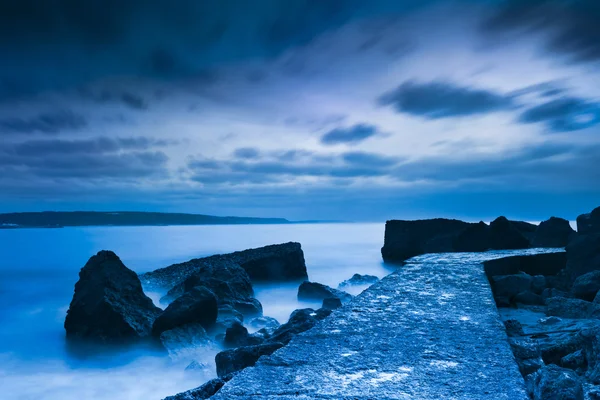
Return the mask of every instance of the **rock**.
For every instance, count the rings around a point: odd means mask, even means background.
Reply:
[[[219,262],[207,263],[197,268],[195,272],[185,279],[183,283],[184,293],[198,286],[203,286],[212,291],[217,298],[220,304],[226,304],[227,300],[252,298],[254,293],[250,279],[246,271],[237,264],[227,259],[223,260],[218,259]]]
[[[246,299],[241,299],[231,300],[227,303],[230,305],[237,311],[245,316],[252,318],[253,317],[261,316],[263,312],[262,305],[257,299],[253,298]]]
[[[571,227],[569,221],[561,218],[551,217],[550,219],[542,222],[540,224],[537,228],[531,242],[531,247],[548,247],[553,248],[566,247],[568,244],[571,237],[575,232]]]
[[[567,270],[573,282],[578,277],[592,271],[600,270],[600,233],[595,234],[583,235],[579,234],[575,235],[566,248],[567,256]]]
[[[584,300],[578,299],[559,297],[552,297],[546,300],[547,308],[546,314],[549,316],[555,316],[563,318],[578,319],[588,318],[590,315],[592,303]]]
[[[533,400],[583,400],[583,389],[581,380],[576,373],[571,370],[559,367],[555,365],[547,365],[538,370],[533,378]]]
[[[248,346],[257,345],[262,343],[264,339],[262,337],[249,334],[247,329],[240,323],[236,322],[227,329],[225,333],[224,342],[225,346],[229,347],[233,347]]]
[[[536,294],[531,291],[527,290],[519,293],[513,299],[514,302],[526,305],[544,305],[545,303],[544,298],[540,295]]]
[[[598,271],[593,271],[580,276],[574,281],[572,288],[572,292],[575,297],[585,300],[592,301],[596,296],[600,289],[600,270]]]
[[[476,224],[472,224],[464,229],[463,231],[458,234],[453,243],[453,250],[460,252],[482,252],[490,249],[491,244],[490,239],[490,227],[482,221]]]
[[[546,281],[546,277],[543,275],[537,275],[532,278],[531,290],[536,294],[541,295],[546,288],[547,283]]]
[[[490,249],[498,250],[519,249],[524,249],[530,247],[529,241],[519,230],[514,224],[504,217],[501,216],[490,223]]]
[[[586,362],[585,355],[582,350],[578,350],[574,352],[565,356],[561,359],[561,366],[565,368],[571,369],[576,371],[586,367]]]
[[[222,377],[213,379],[207,382],[201,386],[197,388],[184,392],[178,394],[174,396],[170,396],[162,400],[204,400],[208,399],[216,394],[223,386],[227,382],[232,379],[234,375],[230,374]]]
[[[193,323],[181,326],[165,331],[160,334],[160,340],[172,359],[177,359],[188,354],[190,349],[201,347],[211,346],[212,343],[201,324]]]
[[[250,321],[249,326],[254,329],[259,330],[263,329],[270,335],[280,326],[279,322],[274,318],[265,316],[255,318]]]
[[[545,300],[552,297],[574,298],[573,294],[563,291],[556,289],[551,288],[547,288],[542,292],[542,296]]]
[[[309,308],[305,309],[299,309],[294,311],[291,315],[287,323],[283,324],[274,332],[270,339],[270,341],[278,342],[286,344],[296,335],[300,333],[308,330],[315,326],[317,322],[327,317],[331,312],[330,310],[320,309],[316,311],[312,309]]]
[[[556,252],[554,253],[540,254],[520,256],[510,256],[484,262],[484,268],[489,280],[494,276],[499,275],[513,275],[522,272],[533,276],[540,275],[545,276],[547,281],[552,277],[560,273],[566,267],[567,261],[567,256],[565,252]],[[548,287],[553,287],[547,282]]]
[[[208,369],[209,367],[209,365],[204,363],[198,363],[200,362],[193,360],[185,369],[185,371],[204,371]]]
[[[342,303],[340,299],[336,297],[329,297],[324,299],[322,304],[322,308],[330,310],[333,310],[338,308],[342,306]]]
[[[271,281],[300,281],[308,278],[303,252],[299,243],[289,243],[274,245],[227,254],[195,259],[182,263],[176,264],[147,273],[141,275],[140,277],[145,284],[151,287],[172,288],[182,284],[187,278],[195,273],[200,269],[208,266],[213,268],[222,264],[230,265],[231,263],[236,264],[246,271],[252,282]]]
[[[370,285],[379,281],[378,277],[372,275],[368,275],[354,274],[351,278],[342,282],[338,287],[340,289],[351,286],[362,285]]]
[[[541,351],[535,342],[530,339],[520,338],[519,339],[511,338],[509,341],[510,345],[522,375],[526,376],[536,371],[544,365],[544,363],[541,357]]]
[[[511,300],[509,297],[503,296],[495,296],[494,298],[497,308],[503,308],[501,307],[508,308],[512,306]]]
[[[240,323],[244,322],[244,315],[233,307],[231,304],[223,304],[225,305],[221,305],[218,309],[218,313],[217,322],[221,319],[233,319],[239,321]]]
[[[167,307],[162,314],[157,317],[152,327],[152,334],[158,338],[162,332],[191,323],[198,323],[206,329],[210,329],[216,321],[218,312],[217,300],[214,294],[209,290],[203,287],[196,287],[178,298]]]
[[[533,279],[530,275],[524,273],[520,274],[497,276],[492,277],[493,288],[495,296],[503,296],[511,298],[524,291],[528,291],[531,287]]]
[[[129,342],[145,338],[150,335],[152,324],[161,311],[144,293],[138,275],[126,267],[115,253],[108,251],[101,251],[95,255],[91,257],[79,273],[79,279],[75,286],[74,294],[64,323],[67,339],[81,339],[97,341],[104,343],[116,343]]]
[[[247,367],[253,366],[262,355],[270,355],[285,345],[283,343],[271,342],[270,343],[252,346],[246,346],[224,351],[217,354],[215,358],[217,369],[217,374],[219,377],[239,371]]]
[[[519,321],[514,319],[508,319],[510,320],[505,320],[504,323],[507,335],[510,337],[520,336],[524,335],[523,327]]]
[[[538,322],[542,325],[553,325],[561,322],[562,320],[561,318],[553,316],[549,316],[551,317],[547,317],[541,318]]]
[[[591,234],[600,233],[600,206],[591,212],[587,214],[583,214],[577,217],[577,230],[579,234]]]
[[[305,281],[299,286],[298,293],[298,300],[315,301],[321,301],[327,298],[339,298],[342,302],[346,302],[352,299],[351,295],[347,293],[330,287],[319,283],[313,282]]]
[[[539,347],[542,353],[542,358],[546,364],[560,364],[562,358],[582,348],[584,343],[584,341],[578,332],[563,332],[550,335],[536,339]]]
[[[431,219],[427,220],[408,221],[398,220],[391,220],[386,222],[384,244],[381,250],[384,261],[389,262],[402,262],[412,257],[429,252],[440,252],[453,251],[453,247],[452,242],[456,236],[471,224],[459,220],[439,219]]]

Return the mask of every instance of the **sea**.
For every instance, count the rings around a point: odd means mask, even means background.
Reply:
[[[113,250],[129,269],[142,273],[194,258],[293,241],[300,242],[304,251],[309,279],[335,287],[356,273],[373,275],[381,277],[393,272],[393,267],[383,264],[380,252],[384,236],[384,223],[335,223],[329,224],[165,226],[133,227],[84,227],[53,229],[16,229],[0,230],[0,350],[0,400],[67,400],[71,399],[116,400],[157,400],[198,386],[217,375],[213,368],[187,369],[189,361],[149,348],[128,348],[117,352],[82,354],[73,351],[66,344],[63,324],[79,271],[90,257],[101,250]],[[255,285],[256,297],[261,301],[265,314],[285,323],[293,309],[318,306],[318,304],[297,301],[297,284]],[[214,361],[214,353],[208,353],[198,364],[210,366]],[[156,304],[164,293],[146,292]],[[359,294],[365,287],[350,288],[352,294]]]

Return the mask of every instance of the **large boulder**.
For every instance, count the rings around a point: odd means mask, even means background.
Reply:
[[[384,244],[381,250],[384,261],[389,262],[402,262],[412,257],[422,254],[434,252],[448,252],[454,250],[453,245],[454,238],[462,231],[472,224],[457,220],[438,219],[409,221],[401,220],[391,220],[386,222]]]
[[[523,376],[526,376],[536,371],[544,365],[544,363],[541,356],[542,354],[537,344],[533,340],[526,338],[510,338],[509,342],[520,371]]]
[[[595,305],[591,302],[579,299],[559,297],[551,297],[546,300],[547,307],[546,314],[549,316],[553,316],[572,319],[582,319],[589,318],[593,310]]]
[[[574,371],[560,367],[556,365],[548,365],[539,369],[531,378],[532,395],[534,400],[583,400],[583,392],[582,381]]]
[[[247,329],[240,322],[234,322],[231,326],[227,328],[224,339],[224,343],[226,347],[237,347],[255,345],[261,344],[263,341],[263,337],[256,335],[250,335]]]
[[[579,234],[593,234],[600,233],[600,207],[598,207],[591,212],[591,213],[579,215],[576,220],[577,224],[577,230]]]
[[[567,246],[571,237],[575,232],[571,227],[569,221],[561,218],[551,217],[550,219],[542,222],[540,224],[537,228],[531,242],[531,247],[555,247],[555,248]]]
[[[519,274],[496,276],[492,277],[492,282],[495,296],[500,297],[508,297],[509,299],[520,293],[531,290],[533,278],[529,275],[524,273]]]
[[[337,298],[344,302],[350,301],[352,299],[351,295],[343,291],[332,288],[326,285],[314,282],[305,281],[299,286],[298,293],[298,300],[315,301],[322,301],[327,298]]]
[[[205,348],[211,346],[212,342],[202,325],[194,323],[184,325],[165,331],[160,334],[160,340],[163,346],[167,351],[171,359],[175,360],[187,357],[189,353],[196,349],[201,347]]]
[[[499,250],[520,249],[524,249],[530,247],[529,241],[514,224],[505,217],[501,216],[490,223],[489,231],[490,241],[490,249]]]
[[[541,275],[548,277],[558,275],[567,265],[567,256],[565,252],[557,252],[553,253],[505,257],[484,262],[484,268],[489,280],[496,275],[507,275],[516,274],[520,272],[524,272],[532,276]]]
[[[319,322],[331,314],[331,310],[323,309],[314,310],[309,308],[305,309],[300,309],[293,311],[287,323],[283,324],[277,329],[275,331],[270,338],[270,341],[283,343],[286,344],[296,335],[300,333],[308,330],[315,326]]]
[[[210,329],[216,321],[218,313],[218,306],[216,297],[212,292],[204,287],[195,287],[178,298],[169,305],[156,319],[152,327],[152,334],[158,338],[165,331],[188,324],[197,323],[206,329]]]
[[[592,271],[600,270],[600,233],[593,234],[585,234],[587,235],[578,234],[574,236],[566,248],[567,254],[567,270],[572,280],[574,280],[578,277]]]
[[[224,351],[217,354],[215,358],[217,369],[217,374],[219,377],[234,373],[243,369],[254,365],[260,357],[270,355],[285,345],[283,343],[275,342],[271,342],[269,343],[252,346],[246,346]]]
[[[491,244],[490,239],[490,227],[482,221],[478,223],[470,225],[457,235],[453,242],[453,250],[460,252],[482,252],[490,249]]]
[[[114,343],[127,342],[148,337],[151,332],[152,324],[161,311],[144,293],[139,279],[136,273],[126,267],[115,253],[108,251],[101,251],[94,256],[90,258],[79,274],[79,280],[75,286],[75,291],[65,321],[64,325],[68,339],[86,339],[108,343]]]
[[[575,297],[585,300],[592,301],[600,290],[600,270],[587,273],[576,278],[573,284],[572,288],[572,292]]]

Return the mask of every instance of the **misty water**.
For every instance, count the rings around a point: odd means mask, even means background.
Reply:
[[[44,229],[0,230],[0,398],[20,400],[111,399],[132,399],[157,400],[197,386],[216,375],[214,371],[185,371],[190,359],[173,359],[159,351],[141,348],[131,348],[125,351],[100,355],[76,355],[65,346],[64,319],[80,269],[90,256],[103,249],[114,250],[129,268],[141,273],[193,258],[292,241],[300,242],[303,248],[310,280],[320,282],[334,287],[355,273],[370,274],[382,277],[394,270],[382,263],[379,251],[383,243],[384,223],[376,224],[325,224],[135,227],[99,227]],[[256,297],[263,303],[264,314],[285,322],[294,309],[318,305],[296,301],[297,285],[255,285]],[[202,362],[211,363],[214,353],[208,352]],[[147,293],[157,303],[161,293]],[[355,295],[363,289],[359,287],[349,290]]]

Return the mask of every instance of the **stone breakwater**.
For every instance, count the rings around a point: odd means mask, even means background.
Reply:
[[[297,336],[286,346],[268,357],[262,357],[256,365],[240,372],[210,399],[416,399],[465,399],[524,400],[528,399],[523,381],[509,345],[504,327],[499,317],[482,261],[511,255],[532,254],[553,250],[528,250],[479,253],[430,254],[411,259],[405,266],[375,284],[312,329]]]

